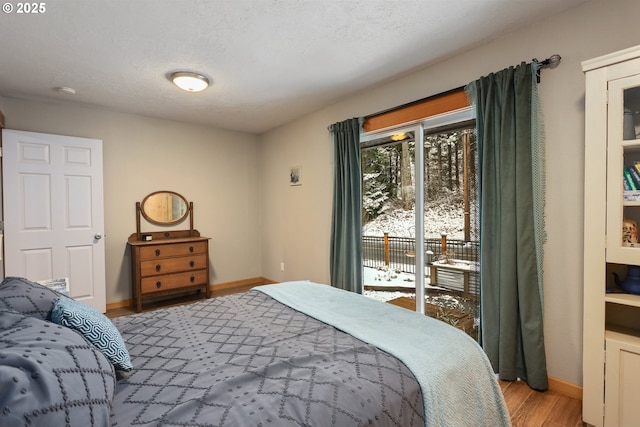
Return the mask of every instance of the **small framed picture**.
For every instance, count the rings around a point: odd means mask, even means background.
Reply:
[[[302,175],[301,177],[302,168],[299,166],[295,166],[290,168],[290,185],[293,186],[298,186],[302,184]]]

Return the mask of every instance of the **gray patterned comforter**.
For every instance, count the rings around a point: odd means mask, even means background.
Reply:
[[[425,426],[425,421],[422,391],[413,374],[398,359],[335,328],[298,312],[258,291],[254,291],[151,312],[113,319],[124,338],[135,368],[128,378],[118,381],[111,418],[113,426],[264,426]]]

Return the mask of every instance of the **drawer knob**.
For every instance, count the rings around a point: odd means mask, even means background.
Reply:
[[[159,265],[158,263],[155,267],[156,272],[157,271],[160,271],[161,267],[160,263]]]
[[[156,282],[156,287],[159,288],[161,287],[161,282],[159,281]]]
[[[159,256],[160,254],[160,249],[156,249],[155,252],[156,256]]]
[[[189,265],[191,266],[189,267],[194,267],[195,263],[193,260],[191,261],[190,261]]]
[[[192,246],[190,246],[189,249],[190,252],[193,252],[194,251],[194,247]]]
[[[195,280],[195,276],[192,275],[190,278],[190,281],[193,283]]]

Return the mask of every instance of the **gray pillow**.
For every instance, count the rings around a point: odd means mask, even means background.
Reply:
[[[102,353],[85,341],[83,337],[68,328],[8,310],[0,310],[0,426],[109,426],[111,405],[115,387],[115,374],[112,366]]]
[[[20,277],[6,277],[0,284],[0,309],[9,309],[26,315],[44,320],[50,319],[51,312],[53,308],[55,301],[61,294],[39,284]]]

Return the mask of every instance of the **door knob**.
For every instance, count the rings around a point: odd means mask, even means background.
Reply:
[[[94,235],[94,239],[99,240],[104,236],[98,233]]]

